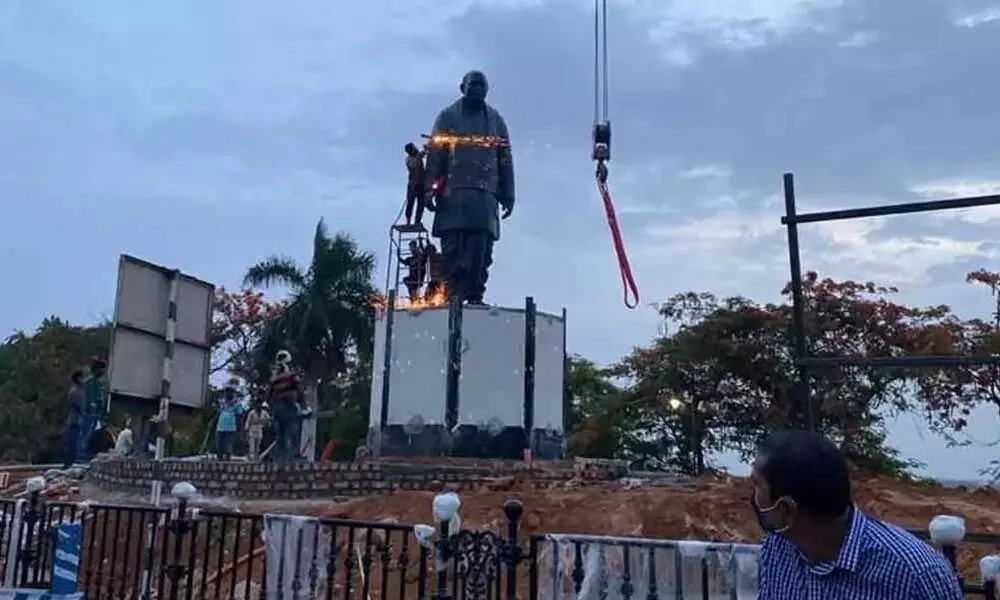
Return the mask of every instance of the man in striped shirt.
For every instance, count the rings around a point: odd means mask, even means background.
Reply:
[[[838,447],[822,436],[804,431],[784,430],[772,434],[760,447],[751,475],[754,487],[752,502],[759,521],[766,534],[759,561],[758,600],[963,600],[957,574],[941,554],[906,531],[865,514],[852,503],[848,466]]]

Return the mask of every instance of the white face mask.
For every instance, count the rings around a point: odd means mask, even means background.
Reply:
[[[788,530],[791,526],[789,523],[781,527],[775,527],[766,521],[765,516],[774,511],[780,504],[788,498],[784,496],[779,498],[769,507],[761,507],[757,495],[757,491],[755,487],[752,504],[761,529],[767,533],[782,533]]]

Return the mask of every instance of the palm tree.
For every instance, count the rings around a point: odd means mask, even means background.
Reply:
[[[360,251],[354,239],[348,233],[339,233],[331,237],[322,218],[315,228],[312,258],[308,268],[304,268],[291,259],[283,256],[272,256],[250,267],[244,278],[244,286],[261,287],[282,285],[290,289],[289,303],[283,313],[268,327],[258,351],[259,360],[268,365],[279,349],[286,348],[291,352],[295,361],[304,371],[305,395],[311,407],[317,408],[317,391],[321,381],[333,379],[345,373],[350,363],[358,357],[369,357],[372,350],[374,311],[371,300],[376,291],[372,283],[375,261],[373,253]]]

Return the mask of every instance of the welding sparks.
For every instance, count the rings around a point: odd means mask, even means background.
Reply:
[[[436,135],[428,136],[430,146],[443,146],[447,147],[464,146],[477,146],[486,148],[501,147],[509,146],[509,141],[506,137],[488,135],[480,136],[465,136],[440,134]]]
[[[447,302],[447,293],[444,286],[439,286],[433,294],[424,296],[413,300],[405,296],[397,296],[395,305],[395,309],[400,310],[416,310],[444,306]],[[386,310],[387,301],[386,297],[381,294],[377,294],[372,300],[372,306],[379,312]]]

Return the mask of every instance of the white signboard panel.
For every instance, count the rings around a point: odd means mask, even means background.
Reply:
[[[521,427],[523,423],[525,316],[524,310],[494,307],[487,309],[466,309],[463,314],[462,362],[459,389],[459,425],[482,425],[496,419],[507,427]],[[394,315],[387,425],[405,425],[417,416],[424,424],[442,424],[445,417],[447,371],[448,307],[416,310],[397,310]],[[563,342],[564,323],[561,317],[538,312],[536,320],[535,427],[562,431]],[[370,419],[373,428],[380,424],[386,324],[386,313],[381,313],[376,319]]]
[[[563,429],[564,358],[564,335],[565,321],[560,317],[542,313],[537,313],[536,325],[535,403],[534,428],[562,433]]]
[[[168,316],[170,282],[176,271],[123,254],[120,259],[109,374],[111,393],[153,400],[160,396],[164,360],[167,351],[166,332]],[[210,355],[210,337],[214,292],[214,285],[178,272],[178,293],[176,301],[175,345],[171,377],[171,396],[173,404],[192,407],[202,407],[207,396]]]
[[[502,423],[506,427],[519,427],[523,426],[525,314],[523,310],[492,308],[487,310],[479,309],[465,310],[463,316],[463,351],[461,359],[462,373],[459,386],[459,424],[484,426],[492,422]]]
[[[390,370],[390,393],[388,424],[408,424],[415,416],[427,424],[443,424],[445,416],[445,371],[447,352],[447,309],[430,309],[417,311],[396,311],[394,316]],[[382,312],[376,322],[375,335],[375,354],[370,414],[372,426],[377,426],[381,418],[381,412],[386,314]]]

